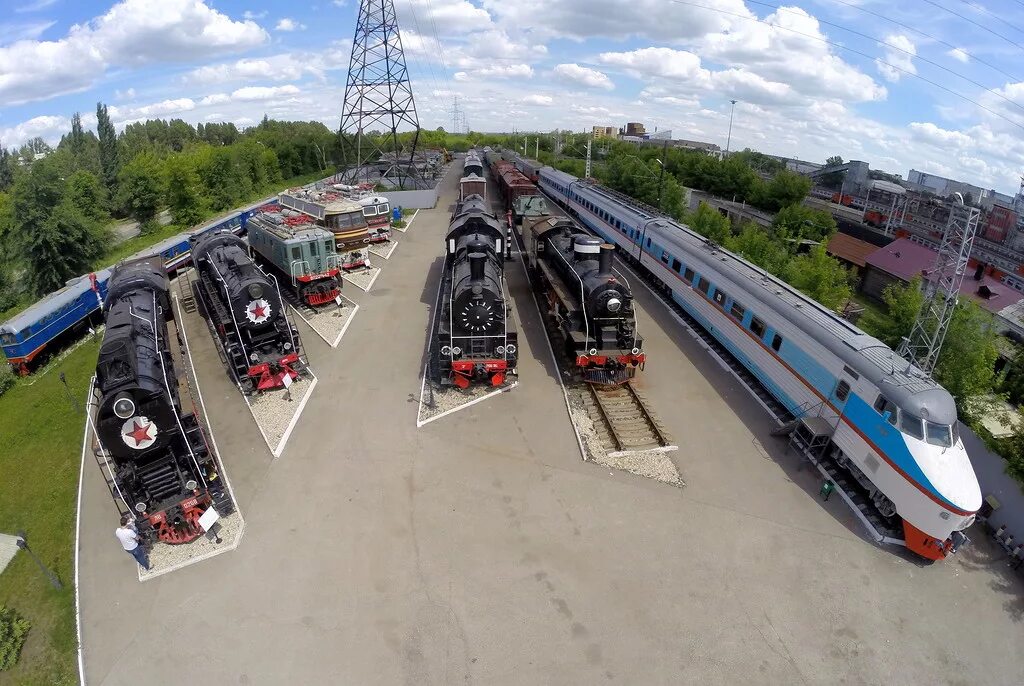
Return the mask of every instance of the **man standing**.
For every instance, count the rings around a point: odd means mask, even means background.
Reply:
[[[121,526],[115,529],[115,534],[121,543],[125,551],[132,555],[140,566],[145,570],[149,571],[149,565],[145,551],[141,543],[141,539],[134,525],[134,521],[127,515],[122,515],[120,522]]]

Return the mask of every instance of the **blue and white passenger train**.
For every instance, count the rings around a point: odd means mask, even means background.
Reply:
[[[850,472],[864,488],[879,514],[895,524],[901,521],[907,548],[928,559],[942,559],[951,551],[953,532],[969,527],[982,501],[979,484],[958,432],[957,415],[952,395],[883,344],[785,283],[675,221],[647,213],[594,184],[546,166],[539,171],[539,185],[600,236],[618,247],[619,254],[648,271],[678,303],[727,349],[797,418],[816,418],[818,427],[828,423],[831,439],[827,449],[837,464]]]

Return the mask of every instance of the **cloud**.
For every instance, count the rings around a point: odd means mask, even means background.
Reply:
[[[946,55],[962,63],[968,63],[970,58],[968,54],[964,50],[960,48],[955,48],[946,52]]]
[[[135,67],[156,62],[174,62],[198,60],[221,54],[250,49],[264,42],[269,36],[252,21],[237,22],[208,6],[204,0],[163,0],[159,4],[141,0],[122,0],[103,15],[85,24],[73,26],[65,37],[55,41],[24,40],[0,48],[0,99],[9,105],[50,98],[88,88],[113,65],[120,67]]]
[[[532,94],[524,97],[521,102],[532,105],[541,106],[549,106],[553,103],[553,99],[551,96],[536,94]]]
[[[564,63],[556,66],[553,70],[554,74],[562,79],[582,85],[591,88],[600,88],[610,90],[614,89],[614,85],[609,77],[602,72],[573,63]]]
[[[315,53],[286,53],[258,58],[244,58],[233,62],[203,66],[184,75],[183,82],[189,84],[213,84],[259,80],[282,81],[295,81],[309,74],[320,79],[325,78],[325,72],[332,69],[343,69],[347,67],[348,54],[346,50],[343,54],[343,62],[336,59],[328,59],[329,52]]]
[[[408,12],[415,18],[413,24],[419,24],[415,19],[421,19],[432,26],[436,26],[447,33],[466,33],[493,28],[491,16],[487,10],[476,6],[466,0],[397,0],[395,4],[400,16]]]
[[[58,1],[56,0],[35,0],[24,5],[18,7],[14,9],[14,13],[29,13],[41,10],[50,7]]]
[[[115,119],[120,121],[166,117],[166,116],[194,110],[197,104],[190,98],[179,98],[177,99],[170,99],[148,105],[133,108],[125,110],[120,108],[115,109],[116,115],[111,116]]]
[[[200,102],[200,105],[207,106],[227,103],[231,101],[231,96],[224,93],[206,95]]]
[[[248,10],[243,13],[244,19],[249,20],[257,20],[262,19],[266,17],[268,13],[266,10],[258,12],[248,11]]]
[[[134,88],[129,88],[123,91],[121,90],[115,90],[115,100],[129,100],[134,99],[136,94]]]
[[[306,25],[299,23],[292,19],[287,17],[279,20],[274,29],[278,31],[288,32],[302,30],[306,30]]]
[[[0,45],[12,43],[25,40],[33,40],[38,38],[47,30],[57,23],[54,21],[39,21],[37,22],[13,23],[0,23]]]
[[[300,89],[292,84],[278,87],[260,87],[256,86],[239,88],[231,93],[231,100],[236,101],[256,101],[267,100],[300,93]]]
[[[70,130],[71,124],[69,118],[61,116],[41,115],[30,119],[12,127],[0,129],[0,140],[4,147],[11,147],[20,145],[34,137],[41,137],[50,142],[55,142],[64,133]]]
[[[898,82],[903,75],[908,74],[912,75],[918,73],[912,59],[916,54],[916,47],[912,41],[904,35],[892,34],[885,37],[885,58],[884,62],[880,59],[875,60],[876,67],[881,75],[890,82]]]
[[[534,74],[533,69],[528,65],[524,64],[505,65],[494,65],[480,68],[469,71],[461,71],[454,74],[454,79],[458,81],[465,81],[473,79],[488,78],[499,78],[503,79],[512,78],[529,78]]]

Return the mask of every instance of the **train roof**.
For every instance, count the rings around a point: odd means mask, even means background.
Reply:
[[[254,227],[261,229],[271,234],[285,243],[302,242],[319,239],[334,239],[334,234],[309,220],[306,215],[287,217],[278,212],[264,212],[249,219],[250,230]],[[289,223],[289,219],[299,220],[303,223]]]
[[[634,224],[658,227],[668,242],[683,243],[691,254],[697,254],[720,270],[727,267],[733,282],[777,311],[785,312],[788,319],[799,325],[802,330],[860,374],[864,375],[892,400],[905,409],[927,410],[928,420],[951,424],[957,420],[956,411],[951,395],[935,381],[883,343],[793,287],[743,258],[728,251],[695,232],[686,225],[667,217],[654,217],[648,212],[627,206],[625,210],[635,215]],[[567,182],[578,182],[578,189],[600,196],[610,202],[622,203],[617,195],[598,185],[550,168],[544,168],[544,175]]]
[[[49,313],[72,302],[78,298],[86,291],[91,289],[91,281],[87,274],[70,280],[59,290],[49,294],[0,325],[0,332],[13,333],[23,330]],[[109,278],[112,268],[108,268],[94,272],[99,283]]]

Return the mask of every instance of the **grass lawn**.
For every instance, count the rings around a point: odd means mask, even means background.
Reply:
[[[81,406],[95,365],[99,344],[98,338],[81,346],[30,386],[21,381],[0,398],[0,475],[0,532],[13,533],[24,528],[30,545],[46,566],[55,571],[65,588],[56,592],[27,554],[20,552],[0,576],[0,604],[13,608],[32,623],[19,663],[9,672],[0,672],[0,684],[54,685],[77,684],[77,648],[74,615],[73,561],[76,502],[84,415],[73,410],[58,375],[63,371],[76,402]]]

